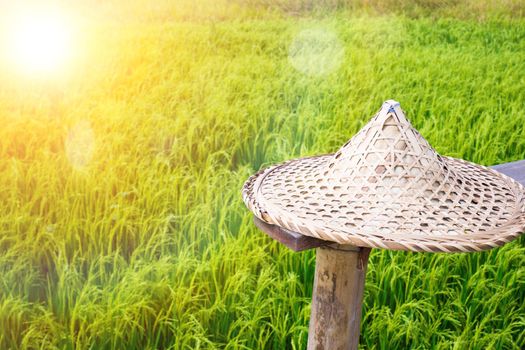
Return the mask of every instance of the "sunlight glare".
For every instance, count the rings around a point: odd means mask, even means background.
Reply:
[[[14,63],[20,67],[23,71],[31,74],[42,73],[48,73],[63,67],[71,53],[71,46],[72,42],[71,33],[71,28],[65,16],[58,11],[45,10],[47,11],[26,12],[14,17],[8,29],[8,51]]]

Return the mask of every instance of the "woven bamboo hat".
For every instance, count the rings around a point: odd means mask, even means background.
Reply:
[[[492,169],[462,160],[439,155],[409,122],[397,102],[390,100],[385,102],[377,114],[353,137],[334,154],[292,160],[263,170],[249,178],[243,188],[243,199],[250,210],[261,220],[305,235],[339,243],[357,246],[401,250],[437,252],[479,251],[502,245],[519,236],[525,229],[525,188],[514,180]]]

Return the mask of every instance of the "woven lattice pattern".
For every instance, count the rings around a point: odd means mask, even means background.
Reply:
[[[376,116],[335,154],[294,160],[264,170],[251,177],[243,188],[244,201],[257,217],[267,222],[307,235],[343,244],[390,249],[442,252],[475,251],[493,248],[514,239],[525,230],[525,188],[510,178],[491,169],[461,160],[440,156],[413,127],[395,101],[386,101]]]

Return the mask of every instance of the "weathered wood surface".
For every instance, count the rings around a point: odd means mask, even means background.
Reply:
[[[308,350],[358,349],[363,293],[370,248],[358,248],[350,246],[331,246],[317,248],[316,255],[316,263],[309,329],[308,338]]]
[[[254,216],[254,220],[257,227],[274,239],[280,242],[289,248],[295,251],[301,251],[328,245],[333,243],[300,234],[275,225],[268,224],[259,219]],[[525,160],[518,161],[491,166],[493,169],[506,175],[525,185]]]

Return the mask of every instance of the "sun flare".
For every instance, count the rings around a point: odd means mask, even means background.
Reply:
[[[71,53],[72,42],[71,33],[71,26],[66,17],[58,11],[51,11],[30,12],[19,14],[13,17],[11,22],[7,29],[7,42],[8,46],[6,52],[14,63],[23,71],[30,74],[49,73],[61,68],[66,64]]]

